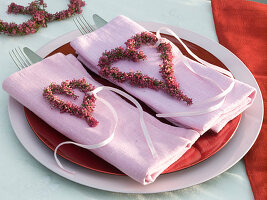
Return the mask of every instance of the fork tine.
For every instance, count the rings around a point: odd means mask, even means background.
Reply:
[[[96,29],[91,25],[90,25],[84,17],[82,14],[81,17],[87,26],[87,27],[89,30],[89,32],[92,32]]]
[[[82,35],[85,35],[87,33],[85,29],[83,27],[78,20],[78,17],[74,18],[73,20],[76,26]]]
[[[13,49],[9,52],[9,54],[14,62],[21,71],[24,68],[29,67],[27,66],[31,65],[30,61],[28,59],[24,54],[20,48],[20,47]]]
[[[13,52],[12,49],[9,53],[9,54],[13,61],[19,69],[20,70],[22,70],[23,69],[19,63],[18,64],[17,58],[16,60]],[[13,54],[12,55],[12,53],[13,53]]]
[[[77,17],[77,18],[81,26],[85,31],[86,33],[90,33],[91,32],[90,29],[89,30],[86,24],[85,24],[80,16]]]
[[[18,47],[19,48],[15,48],[14,51],[16,52],[15,56],[18,57],[19,62],[22,64],[23,68],[25,68],[29,66],[26,62],[23,57],[20,53],[18,49],[20,48]]]
[[[20,69],[23,69],[24,68],[23,61],[22,63],[15,50],[16,49],[12,49],[11,52],[13,55],[13,56],[17,62],[16,62],[20,67]]]
[[[73,21],[75,25],[81,34],[84,35],[84,33],[80,28],[77,22],[76,23],[76,18],[73,18]]]
[[[85,16],[81,15],[79,16],[78,16],[75,18],[73,20],[76,26],[82,34],[83,35],[87,34],[88,33],[92,32],[96,29],[91,25],[90,25],[84,17]]]

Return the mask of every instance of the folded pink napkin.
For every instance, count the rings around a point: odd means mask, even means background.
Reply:
[[[162,123],[148,113],[144,113],[144,118],[146,126],[158,156],[159,157],[153,158],[143,135],[139,119],[139,113],[137,109],[117,95],[110,91],[102,91],[96,94],[110,103],[116,111],[119,119],[113,140],[105,146],[92,150],[97,155],[113,165],[135,180],[143,184],[147,184],[151,183],[169,166],[183,155],[200,136],[198,132],[188,129],[175,127]],[[55,54],[27,68],[13,74],[3,81],[3,89],[9,93],[14,98],[33,112],[51,126],[72,140],[82,144],[93,144],[101,142],[110,135],[115,125],[115,121],[112,112],[100,101],[96,100],[96,106],[93,112],[93,117],[100,122],[96,127],[90,127],[85,120],[69,114],[70,113],[61,113],[56,109],[52,109],[48,102],[43,96],[43,90],[53,82],[59,84],[63,81],[84,78],[89,83],[96,87],[101,86],[98,82],[94,81],[74,56],[70,55],[66,56],[62,54]],[[79,99],[72,101],[79,106],[81,102],[82,93],[75,89],[75,93],[81,96]],[[58,96],[63,99],[68,99],[60,94]]]
[[[180,85],[181,91],[193,100],[193,105],[188,105],[184,102],[172,97],[165,92],[155,90],[147,88],[141,88],[131,85],[128,82],[120,83],[112,81],[137,98],[144,102],[158,113],[191,112],[197,109],[200,110],[207,109],[216,106],[223,100],[221,99],[194,107],[194,104],[200,104],[206,100],[220,94],[222,90],[226,90],[234,81],[234,86],[230,93],[227,94],[221,107],[212,112],[193,116],[171,117],[167,119],[175,124],[179,124],[188,127],[192,128],[202,134],[210,128],[217,132],[221,130],[226,124],[250,106],[254,99],[256,92],[254,88],[237,80],[232,79],[222,74],[215,70],[205,66],[186,57],[183,57],[197,74],[187,68],[182,60],[179,49],[171,43],[172,47],[173,60],[174,66],[173,66],[175,78]],[[134,35],[148,30],[124,16],[119,16],[114,19],[104,26],[93,32],[77,38],[70,43],[78,55],[78,59],[94,72],[99,74],[100,68],[98,65],[99,59],[105,51],[109,51],[120,46],[126,48],[124,43]],[[123,60],[113,63],[112,67],[116,66],[121,72],[140,71],[144,74],[157,79],[163,80],[159,70],[159,66],[162,62],[160,55],[157,51],[155,46],[151,46],[142,45],[141,49],[147,57],[144,61],[133,62],[127,60]],[[201,75],[213,80],[213,82],[199,76]]]

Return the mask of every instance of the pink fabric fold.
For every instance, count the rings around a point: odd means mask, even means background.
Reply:
[[[199,137],[199,133],[191,129],[179,128],[162,123],[148,113],[144,113],[144,117],[147,128],[158,156],[157,158],[153,158],[146,143],[140,124],[138,110],[120,97],[112,92],[108,91],[101,91],[97,95],[110,103],[116,111],[119,119],[114,139],[110,143],[105,146],[91,151],[113,165],[135,180],[143,184],[147,184],[151,183],[169,166],[183,155]],[[102,86],[90,76],[75,57],[71,55],[55,54],[27,68],[13,74],[4,80],[3,85],[3,89],[9,93],[14,98],[33,112],[51,126],[70,139],[78,143],[85,144],[93,144],[101,142],[110,135],[115,123],[112,112],[100,101],[96,101],[96,107],[92,115],[100,122],[97,126],[93,128],[89,127],[85,120],[78,118],[67,113],[60,113],[57,109],[52,109],[48,102],[43,98],[43,89],[53,82],[60,84],[62,81],[85,78],[87,82],[97,87]],[[72,101],[78,105],[81,103],[81,95],[78,100]],[[78,90],[74,92],[79,95]],[[67,97],[62,96],[63,99]]]
[[[230,93],[227,95],[223,104],[220,108],[212,112],[195,116],[185,117],[171,117],[167,119],[177,125],[192,128],[202,134],[209,129],[219,132],[226,124],[250,106],[255,98],[256,90],[250,86],[237,80],[232,79],[216,71],[188,58],[186,58],[193,70],[202,75],[206,76],[215,81],[224,90],[228,88],[233,81],[234,81],[234,86]],[[147,30],[135,22],[124,16],[118,16],[107,24],[93,32],[77,38],[70,43],[78,55],[78,59],[88,67],[92,71],[99,74],[100,67],[97,66],[99,58],[101,57],[103,52],[108,51],[120,46],[126,47],[124,43],[134,35]],[[213,97],[221,93],[221,90],[213,83],[195,74],[186,67],[179,54],[180,50],[176,46],[171,43],[174,57],[173,61],[176,80],[180,85],[182,91],[189,97],[193,99],[193,103],[205,102],[205,99]],[[195,109],[203,109],[211,107],[219,103],[222,99],[197,107],[189,106],[185,103],[176,99],[161,91],[157,91],[147,88],[140,88],[133,86],[128,83],[121,83],[113,82],[131,94],[144,102],[158,113],[189,112]],[[163,80],[159,72],[159,66],[161,63],[160,55],[156,50],[156,46],[142,46],[141,49],[147,57],[146,60],[138,62],[120,61],[112,64],[124,72],[135,71],[140,71],[148,76]]]

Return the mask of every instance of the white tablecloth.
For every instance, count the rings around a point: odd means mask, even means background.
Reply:
[[[1,128],[0,137],[0,199],[7,200],[11,199],[28,200],[54,200],[63,199],[67,200],[74,199],[84,200],[95,199],[140,199],[144,200],[149,199],[176,199],[187,200],[196,199],[200,200],[233,199],[252,200],[253,196],[245,170],[244,164],[242,160],[230,169],[222,174],[204,183],[188,188],[175,191],[156,194],[125,194],[108,192],[80,185],[70,181],[52,172],[46,168],[37,161],[25,150],[16,137],[9,120],[8,113],[8,96],[1,88],[0,93],[0,124]],[[217,41],[217,37],[215,32],[210,1],[206,0],[124,0],[87,0],[86,5],[83,9],[84,16],[92,22],[91,14],[96,13],[109,21],[116,16],[122,14],[127,16],[137,21],[148,21],[162,23],[176,26],[190,30]],[[36,34],[21,37],[21,36],[12,37],[4,35],[0,35],[0,45],[1,71],[0,76],[1,82],[9,75],[17,70],[8,53],[12,49],[18,46],[22,47],[27,46],[35,51],[48,42],[63,34],[76,29],[76,28],[71,18],[60,22],[55,22],[49,23],[47,28],[43,28]],[[29,18],[26,16],[21,16],[10,15],[6,13],[7,7],[12,0],[0,0],[0,19],[7,21],[15,21],[17,24]],[[48,5],[47,11],[54,12],[66,9],[68,1],[44,0]],[[31,1],[13,0],[14,2],[24,5]]]

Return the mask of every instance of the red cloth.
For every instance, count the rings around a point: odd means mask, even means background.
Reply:
[[[259,3],[243,0],[212,0],[212,8],[216,31],[220,43],[231,51],[240,58],[253,74],[257,81],[261,89],[264,101],[265,113],[262,129],[256,142],[244,158],[247,174],[249,178],[255,199],[266,200],[267,198],[267,119],[266,121],[267,114],[266,110],[267,104],[267,5]]]

